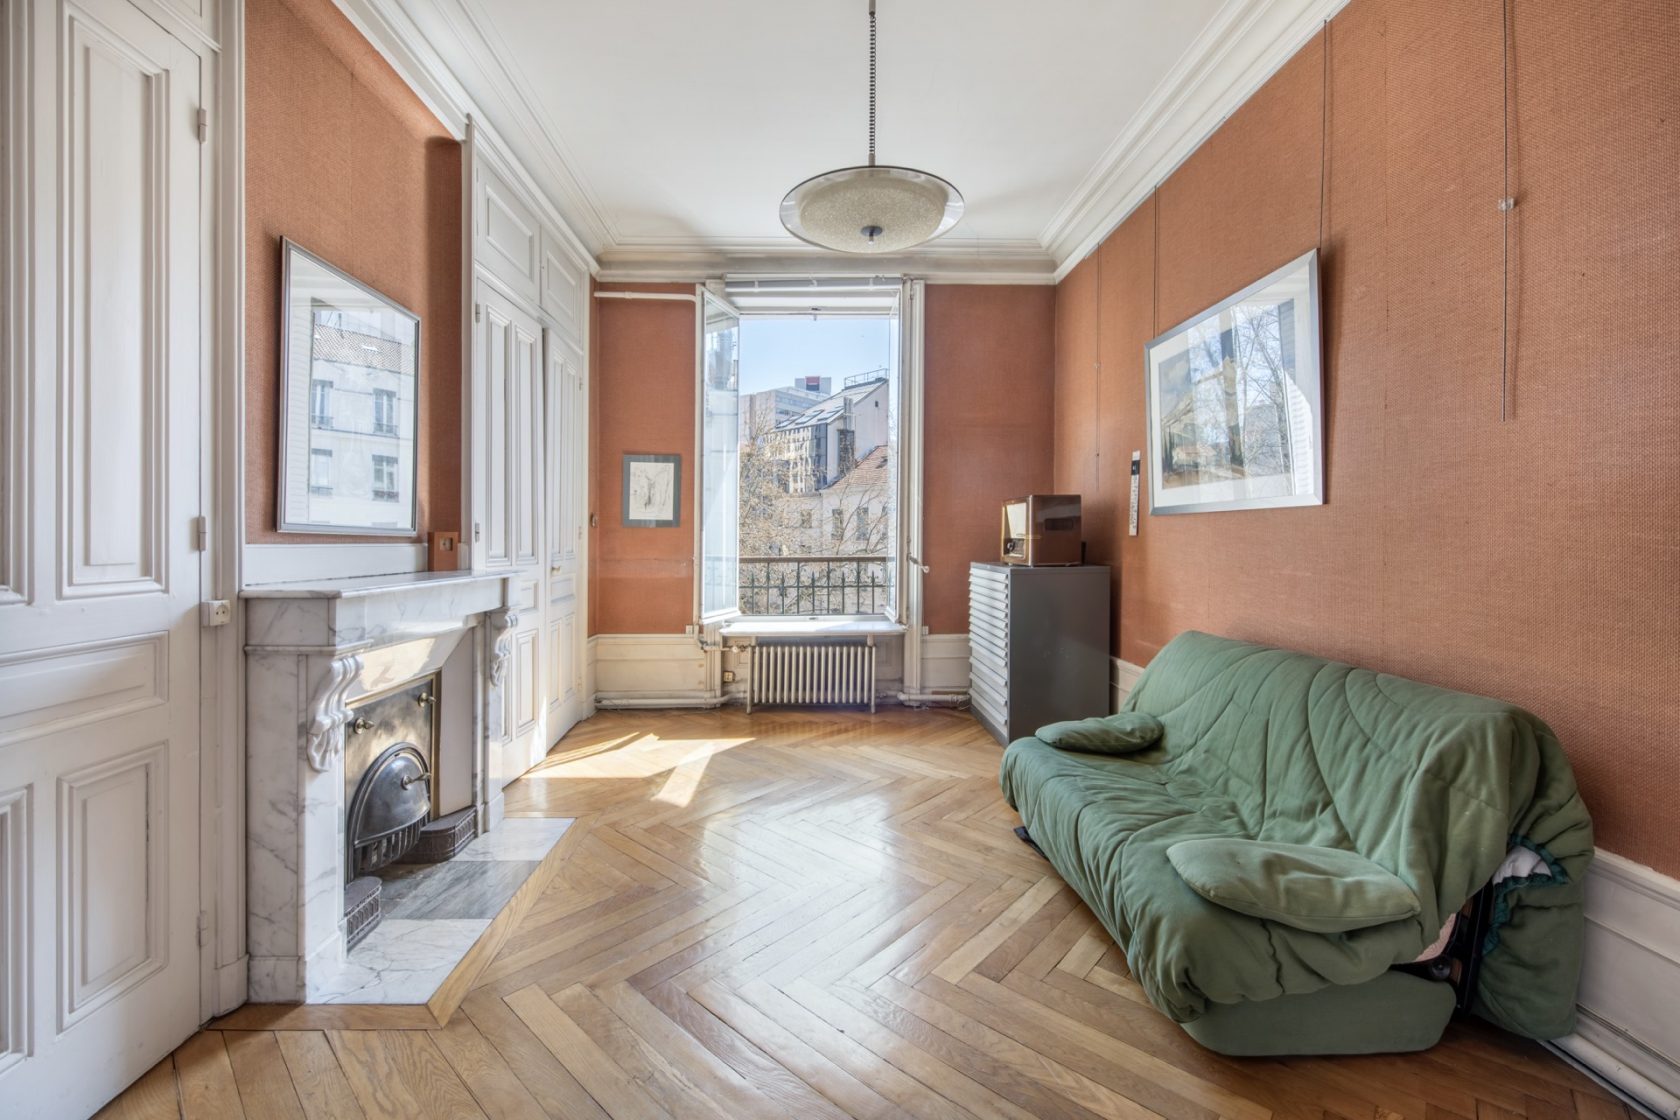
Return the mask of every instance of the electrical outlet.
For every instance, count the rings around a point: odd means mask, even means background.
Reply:
[[[206,627],[216,627],[229,624],[232,619],[232,613],[231,600],[208,600],[201,604],[202,625]]]
[[[732,670],[724,670],[722,674],[723,683],[728,684],[734,683],[736,679],[736,673]]]

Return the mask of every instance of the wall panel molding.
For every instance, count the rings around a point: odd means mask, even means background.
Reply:
[[[1580,1016],[1575,1033],[1551,1045],[1662,1116],[1680,1119],[1680,1016],[1674,1012],[1680,1005],[1680,882],[1611,852],[1599,851],[1587,875],[1585,895],[1586,937],[1582,978],[1578,999]]]
[[[26,787],[0,793],[0,1074],[31,1052],[30,1026],[31,1011],[29,931],[32,925],[29,839],[31,824],[31,790]]]

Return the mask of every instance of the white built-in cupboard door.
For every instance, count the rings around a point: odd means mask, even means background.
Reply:
[[[545,564],[546,553],[544,440],[545,398],[542,330],[533,316],[497,290],[485,286],[478,321],[480,363],[474,374],[482,405],[475,445],[478,532],[475,543],[475,567],[509,570],[514,574],[512,598],[517,617],[502,694],[504,735],[498,776],[504,785],[522,773],[546,751],[547,679]]]
[[[552,328],[545,332],[547,411],[547,520],[549,537],[547,550],[550,737],[559,738],[582,716],[583,661],[579,617],[581,597],[584,493],[587,447],[586,417],[582,350],[571,337]]]
[[[31,190],[11,196],[13,223],[0,234],[17,283],[0,302],[9,349],[0,358],[0,399],[17,403],[31,454],[4,459],[9,500],[0,511],[0,893],[0,1112],[9,1118],[88,1115],[180,1043],[198,1024],[199,563],[193,523],[200,510],[204,220],[197,118],[204,78],[199,56],[126,0],[81,0],[58,4],[2,2],[10,54],[1,119],[30,124],[0,145]]]

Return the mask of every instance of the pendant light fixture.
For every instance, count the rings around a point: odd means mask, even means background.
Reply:
[[[869,0],[868,165],[839,169],[815,176],[792,188],[780,205],[780,219],[789,232],[802,240],[821,247],[849,253],[888,253],[913,247],[944,234],[958,222],[965,206],[961,195],[952,184],[935,175],[910,168],[876,164],[876,0]]]

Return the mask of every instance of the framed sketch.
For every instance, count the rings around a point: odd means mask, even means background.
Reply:
[[[680,480],[681,456],[673,454],[628,454],[623,454],[623,490],[622,525],[626,527],[674,527],[680,524]]]
[[[1315,249],[1148,343],[1145,352],[1151,513],[1161,514],[1323,504],[1324,498],[1324,456],[1318,263]]]
[[[421,320],[414,313],[290,241],[282,240],[282,304],[280,310],[281,414],[279,456],[278,529],[283,532],[409,536],[417,532],[416,458]]]

